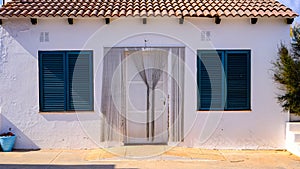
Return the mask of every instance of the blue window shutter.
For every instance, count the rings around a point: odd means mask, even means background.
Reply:
[[[65,54],[62,52],[39,52],[39,66],[40,84],[40,110],[43,111],[61,111],[65,110],[66,106],[65,97],[64,90],[65,92],[65,87],[64,83],[65,79],[64,74],[65,73],[64,64]]]
[[[227,109],[232,110],[245,110],[245,109],[249,110],[250,108],[250,51],[226,51],[227,65]]]
[[[198,81],[199,96],[198,101],[198,109],[203,110],[216,110],[223,109],[224,107],[223,88],[224,84],[223,77],[223,64],[222,64],[224,57],[222,52],[220,51],[199,51],[198,54]]]
[[[204,106],[200,105],[202,104],[200,95],[202,94],[201,89],[201,84],[200,86],[201,82],[200,84],[201,80],[201,75],[204,76],[201,74],[206,73],[204,72],[202,73],[203,65],[200,58],[201,52],[199,51],[197,51],[197,90],[198,88],[197,93],[197,110],[202,110],[200,109]]]
[[[67,52],[67,65],[68,69],[67,78],[68,83],[67,88],[68,86],[67,93],[67,101],[68,105],[67,109],[70,110],[93,110],[93,69],[92,64],[93,66],[92,55],[92,51],[80,51],[76,52],[70,51],[71,52]]]

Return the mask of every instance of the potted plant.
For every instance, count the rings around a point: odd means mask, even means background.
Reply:
[[[11,132],[11,128],[9,128],[9,132],[4,133],[0,134],[0,145],[2,149],[3,152],[8,152],[12,151],[15,141],[16,137],[14,133]]]
[[[279,47],[278,52],[278,59],[273,63],[274,69],[274,75],[273,77],[275,81],[280,84],[279,89],[283,92],[277,96],[278,100],[284,110],[290,113],[290,121],[300,121],[300,26],[295,26],[291,32],[293,35],[294,39],[291,45],[291,51],[283,44]]]

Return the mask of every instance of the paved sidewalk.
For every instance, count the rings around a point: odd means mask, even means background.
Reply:
[[[50,150],[28,151],[0,152],[0,168],[18,168],[26,169],[47,168],[82,169],[88,168],[107,169],[123,169],[127,168],[131,169],[142,168],[157,168],[200,169],[198,168],[205,169],[227,168],[234,169],[242,168],[255,169],[261,168],[272,169],[300,169],[300,158],[293,155],[286,151],[281,151],[269,150],[271,151],[260,150],[256,151],[252,150],[209,150],[194,148],[171,147],[165,146],[123,146],[125,147],[89,150]]]

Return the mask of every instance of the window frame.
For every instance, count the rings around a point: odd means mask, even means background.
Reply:
[[[39,111],[43,113],[46,112],[68,112],[87,111],[94,111],[94,85],[93,64],[93,58],[94,54],[93,50],[42,50],[38,52],[38,63],[39,85]],[[63,56],[63,71],[64,95],[64,106],[63,110],[58,109],[56,110],[48,110],[44,108],[44,91],[43,84],[44,86],[43,75],[43,71],[41,71],[43,67],[42,56],[44,54],[62,54]],[[69,86],[70,82],[69,81],[69,62],[68,55],[71,54],[77,54],[79,55],[83,53],[89,55],[88,61],[89,83],[89,95],[90,99],[89,108],[85,109],[71,109],[70,106],[71,103],[69,98],[70,96],[70,91],[71,93]]]
[[[212,50],[206,49],[204,50],[197,50],[197,61],[196,66],[197,70],[196,74],[197,82],[197,111],[251,111],[251,58],[251,49],[224,49]],[[207,107],[201,108],[201,58],[201,54],[205,54],[209,53],[218,54],[219,57],[221,57],[221,62],[223,69],[222,73],[223,72],[225,76],[222,75],[222,103],[221,105],[225,107],[217,108],[210,108],[212,107],[206,108]],[[247,82],[248,86],[247,93],[247,103],[246,101],[247,106],[245,107],[228,108],[227,106],[228,102],[228,97],[227,93],[228,89],[227,83],[228,85],[227,79],[228,77],[227,72],[228,64],[227,66],[228,54],[231,54],[229,53],[237,54],[241,53],[242,54],[246,54],[247,64]],[[211,106],[212,104],[212,99],[210,105]]]

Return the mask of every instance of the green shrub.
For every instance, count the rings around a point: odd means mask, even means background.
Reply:
[[[274,75],[273,77],[276,82],[280,84],[279,89],[283,91],[283,93],[278,95],[278,100],[281,105],[285,111],[289,111],[298,115],[300,115],[300,26],[295,26],[293,29],[294,39],[294,43],[291,44],[291,51],[283,44],[278,48],[278,56],[277,60],[273,63],[274,69]]]

